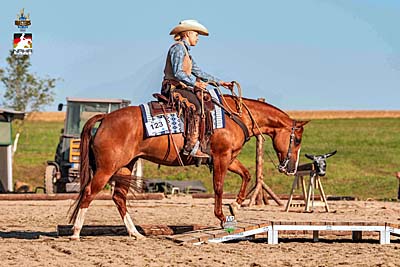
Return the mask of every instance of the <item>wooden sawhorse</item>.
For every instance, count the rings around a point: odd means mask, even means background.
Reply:
[[[303,164],[298,167],[292,186],[291,190],[285,210],[287,213],[291,206],[295,206],[297,205],[292,203],[293,198],[293,194],[295,190],[295,188],[301,185],[303,196],[305,208],[305,212],[310,212],[310,205],[313,209],[314,206],[321,206],[325,207],[326,212],[329,212],[329,207],[327,201],[320,178],[317,172],[313,163],[306,163],[308,164]],[[320,192],[322,202],[314,202],[314,188],[318,188]],[[308,187],[307,191],[305,181],[303,176],[309,176]]]

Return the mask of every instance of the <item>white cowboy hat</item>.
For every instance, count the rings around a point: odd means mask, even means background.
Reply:
[[[209,33],[206,27],[205,27],[197,21],[195,20],[183,20],[175,27],[171,30],[170,35],[174,35],[185,31],[195,31],[202,35],[208,36],[210,34]]]

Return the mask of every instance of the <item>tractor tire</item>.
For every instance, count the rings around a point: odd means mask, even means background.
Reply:
[[[46,168],[45,173],[45,191],[47,194],[51,194],[56,193],[55,190],[56,187],[54,183],[53,182],[55,177],[56,171],[56,167],[52,165],[48,165]]]

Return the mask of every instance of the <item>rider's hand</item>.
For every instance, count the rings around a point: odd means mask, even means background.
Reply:
[[[231,82],[220,81],[219,84],[224,87],[232,91],[233,89],[234,84]]]
[[[196,81],[195,83],[195,87],[201,88],[202,89],[206,89],[207,83],[200,81]]]

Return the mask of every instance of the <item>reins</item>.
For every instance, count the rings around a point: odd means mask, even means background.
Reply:
[[[266,140],[262,133],[260,128],[256,120],[248,106],[242,100],[242,90],[240,85],[237,81],[232,81],[233,85],[234,83],[238,89],[238,94],[235,93],[234,90],[231,90],[232,95],[236,103],[237,112],[234,112],[227,102],[218,85],[214,83],[208,83],[210,84],[217,88],[217,89],[220,94],[223,101],[224,105],[219,104],[217,101],[212,101],[223,109],[233,120],[242,127],[237,120],[233,119],[234,115],[240,118],[242,115],[242,106],[244,106],[248,113],[250,118],[257,129],[264,142]],[[296,120],[293,120],[293,124],[291,129],[291,133],[289,141],[289,145],[288,149],[287,154],[284,160],[277,165],[271,156],[267,149],[267,154],[270,160],[276,169],[282,170],[286,168],[289,163],[292,152],[292,145],[294,138],[295,134],[294,134],[296,127]],[[254,135],[254,127],[252,127],[252,131]],[[244,131],[244,132],[246,137],[246,131]],[[242,122],[241,120],[238,121]],[[248,134],[247,137],[248,139]]]
[[[253,124],[251,130],[255,136],[256,135],[254,132],[254,125],[257,129],[264,142],[266,140],[262,133],[257,121],[252,113],[250,109],[242,99],[242,90],[240,84],[235,81],[231,81],[236,86],[238,90],[238,94],[235,93],[234,89],[230,90],[234,100],[236,104],[236,112],[232,109],[226,100],[224,95],[221,91],[219,85],[214,82],[206,82],[206,83],[215,87],[218,91],[220,95],[222,100],[222,104],[217,101],[213,98],[212,102],[216,105],[223,109],[226,113],[234,122],[238,124],[243,131],[245,138],[246,143],[250,138],[247,126],[244,123],[241,118],[243,113],[243,107],[246,109]],[[274,167],[281,171],[287,168],[288,163],[289,164],[292,152],[292,144],[294,140],[296,125],[296,120],[293,120],[293,124],[291,130],[288,150],[285,159],[277,165],[272,158],[268,150],[267,149],[267,154]],[[176,152],[178,157],[178,160],[181,166],[184,166],[183,162],[179,154],[177,147],[175,143],[170,128],[169,130],[171,139]],[[201,105],[202,111],[201,113],[204,117],[204,113],[203,90],[202,92],[202,98]],[[163,108],[164,116],[166,117],[164,106]],[[169,126],[167,122],[168,129]]]
[[[237,112],[234,112],[229,105],[226,100],[219,87],[220,86],[216,86],[216,87],[220,94],[224,104],[228,110],[229,109],[230,113],[235,115],[239,117],[242,117],[242,106],[244,106],[248,113],[250,118],[262,137],[263,141],[265,141],[266,140],[262,133],[257,121],[253,115],[251,111],[246,104],[246,103],[243,102],[242,97],[242,90],[240,84],[236,81],[232,81],[233,85],[234,83],[238,89],[238,96],[233,89],[231,92],[233,97],[234,95],[234,99],[237,107]],[[254,127],[251,128],[252,132],[254,133]],[[214,83],[209,83],[211,84],[215,86]]]

